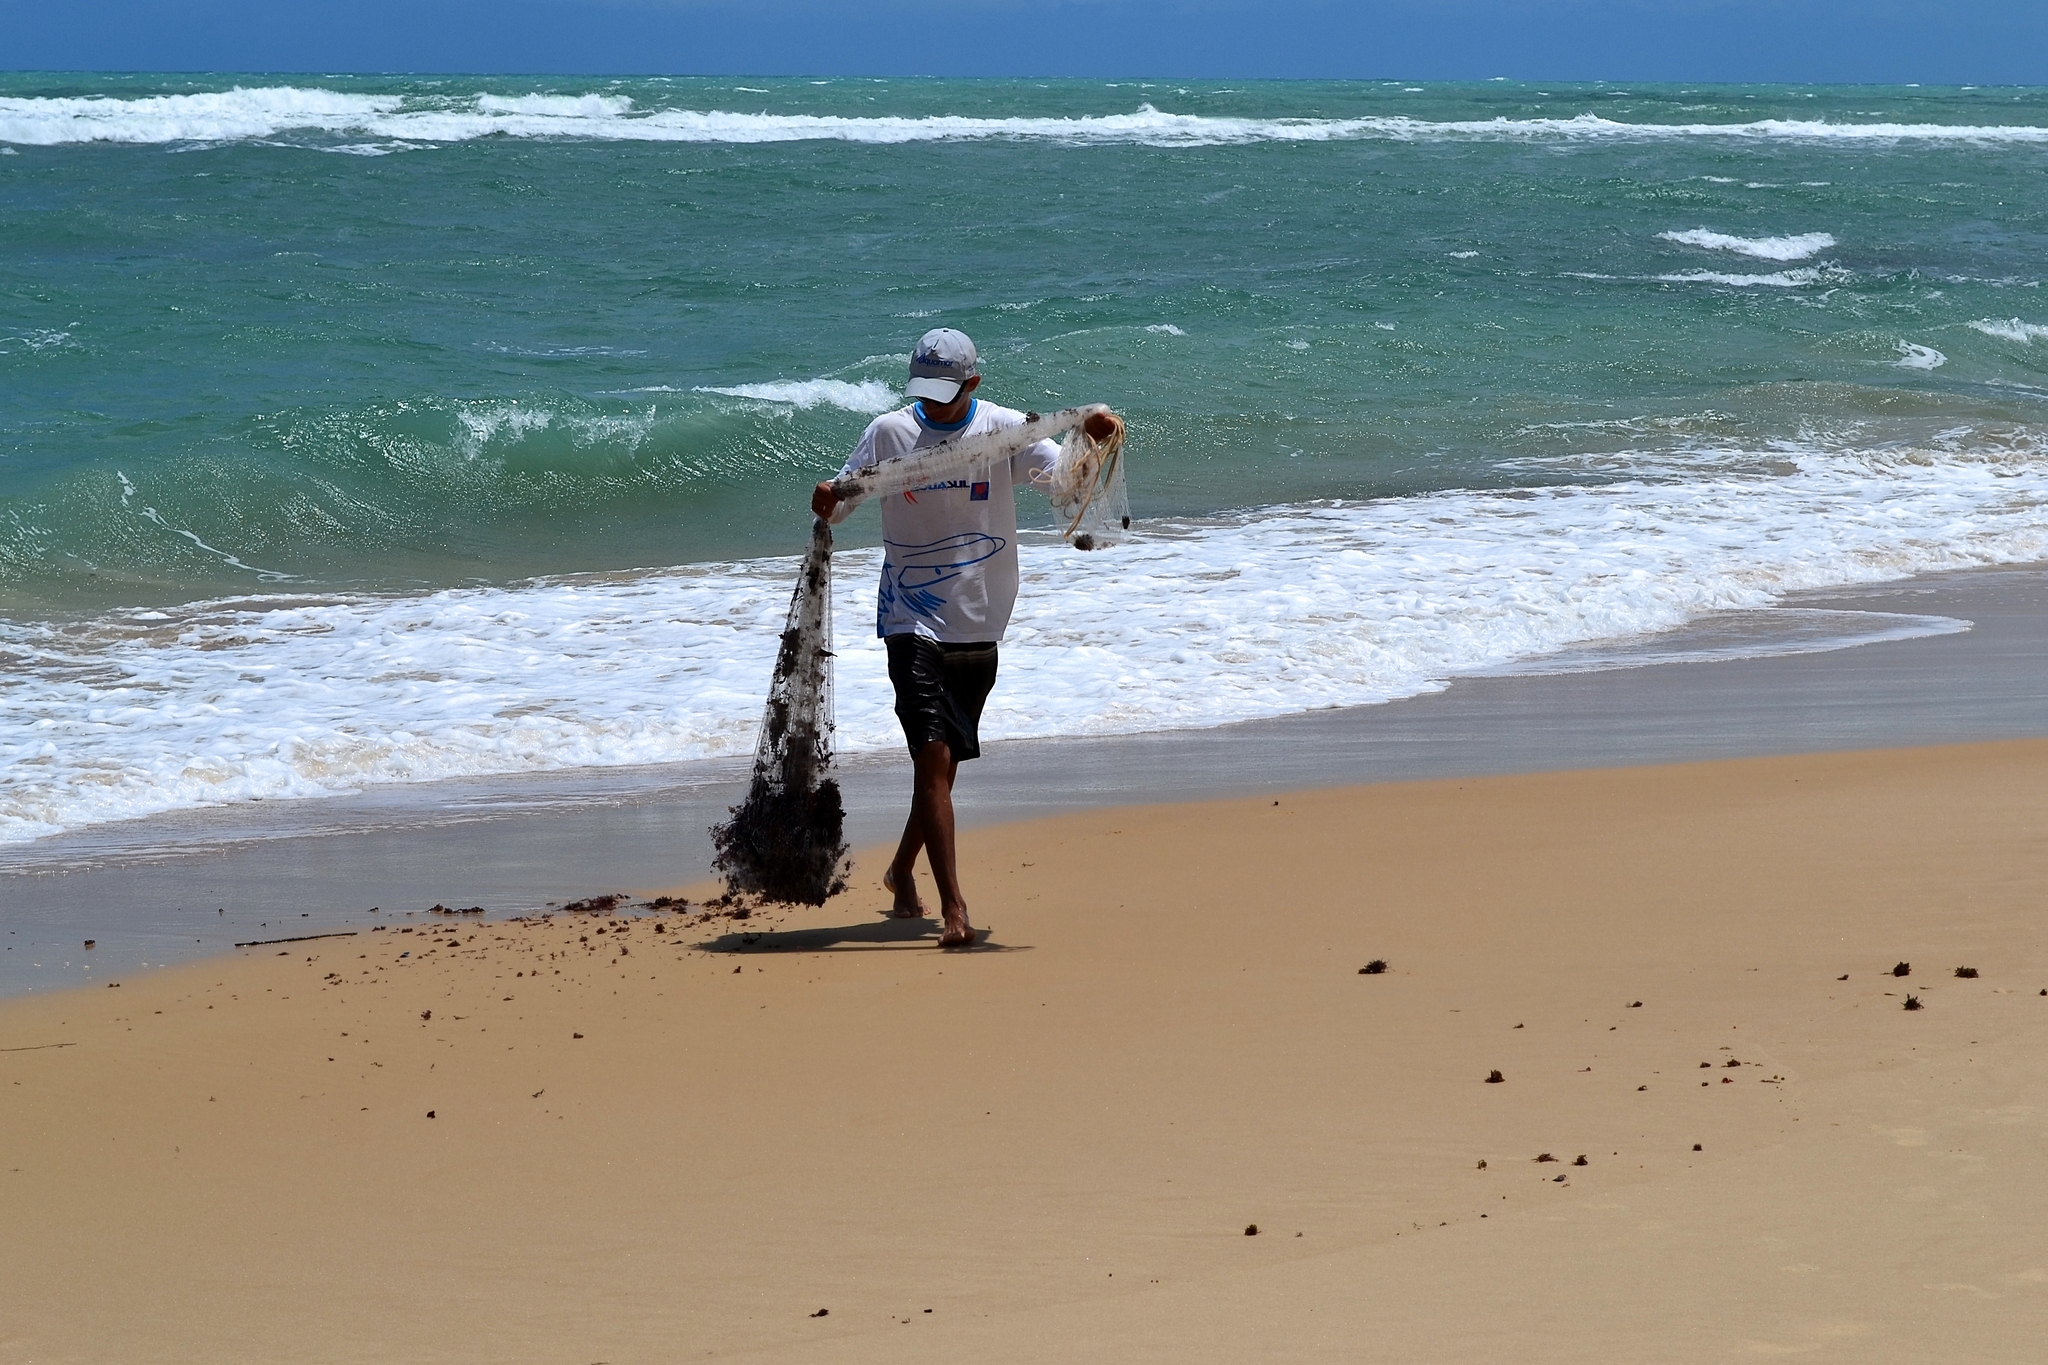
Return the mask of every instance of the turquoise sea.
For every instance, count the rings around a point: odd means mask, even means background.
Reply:
[[[20,842],[154,812],[448,777],[689,759],[748,752],[812,482],[833,472],[871,415],[894,404],[909,344],[930,325],[959,326],[981,343],[986,396],[1026,409],[1103,400],[1130,417],[1135,543],[1086,557],[1027,533],[1025,591],[989,723],[997,735],[1053,735],[1192,726],[1412,695],[1457,678],[1767,606],[1788,590],[2048,556],[2048,90],[1027,81],[59,76],[0,75],[0,838]],[[876,525],[865,513],[840,538],[841,742],[854,749],[895,743],[871,622]]]

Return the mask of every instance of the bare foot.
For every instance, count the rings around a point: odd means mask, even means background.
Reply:
[[[883,880],[884,888],[892,893],[895,901],[889,913],[891,918],[906,919],[921,919],[927,915],[922,904],[913,878],[909,879],[907,886],[899,889],[893,867],[884,871]]]
[[[957,911],[947,910],[944,917],[946,922],[938,943],[942,948],[971,947],[978,941],[978,936],[969,921],[963,906]]]

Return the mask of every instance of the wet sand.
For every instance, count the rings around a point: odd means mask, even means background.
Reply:
[[[968,831],[962,845],[984,950],[940,953],[931,923],[889,923],[872,876],[824,910],[744,920],[632,909],[511,924],[434,916],[0,1003],[0,1361],[1152,1360],[1703,1361],[1797,1353],[1816,1359],[2032,1361],[2047,1323],[2048,950],[2039,931],[2048,858],[2048,739],[1982,744],[1429,781],[1084,811]]]
[[[980,826],[1098,806],[1269,793],[1346,784],[2048,735],[2048,571],[2037,566],[1940,575],[1787,601],[1789,612],[1888,613],[1971,622],[1967,632],[1827,652],[1539,676],[1464,678],[1435,695],[1199,731],[993,744],[962,776],[961,819]],[[708,829],[745,790],[745,765],[727,762],[386,789],[336,800],[277,803],[117,825],[10,851],[1,860],[0,996],[134,973],[141,965],[190,960],[259,936],[370,927],[392,913],[479,904],[498,917],[607,890],[648,888],[709,874]],[[854,843],[891,839],[906,807],[907,765],[899,754],[858,756],[841,765]],[[1651,642],[1663,647],[1712,643],[1693,633]]]

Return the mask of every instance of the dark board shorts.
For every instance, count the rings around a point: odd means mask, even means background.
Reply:
[[[895,691],[895,709],[913,757],[931,740],[945,741],[957,762],[979,757],[978,726],[984,704],[996,678],[998,646],[994,643],[951,644],[907,633],[885,637],[889,676]]]

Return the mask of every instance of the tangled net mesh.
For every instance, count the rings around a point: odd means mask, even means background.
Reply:
[[[839,784],[831,774],[834,729],[830,593],[832,534],[827,521],[814,519],[810,543],[799,572],[777,655],[746,796],[712,832],[715,869],[724,875],[728,893],[782,903],[820,905],[846,888],[851,866],[844,837],[844,804]],[[832,485],[840,500],[835,522],[864,500],[985,472],[1038,440],[1066,433],[1055,462],[1040,480],[1071,543],[1084,550],[1114,543],[1131,525],[1122,465],[1123,423],[1098,404],[1042,415],[1032,414],[1018,427],[943,443],[852,473]],[[1116,429],[1101,441],[1087,436],[1082,424],[1097,413],[1109,414]]]
[[[1122,453],[1126,433],[1122,420],[1108,413],[1114,429],[1110,435],[1099,440],[1089,435],[1084,425],[1071,428],[1064,437],[1056,461],[1043,477],[1043,485],[1057,517],[1064,523],[1062,534],[1075,548],[1086,551],[1115,544],[1130,527],[1130,512]]]
[[[845,888],[851,865],[843,836],[844,810],[839,784],[830,775],[834,721],[832,699],[830,583],[831,530],[823,519],[814,519],[811,541],[795,586],[771,681],[747,796],[712,833],[715,869],[725,874],[728,892],[779,902],[818,905]]]

